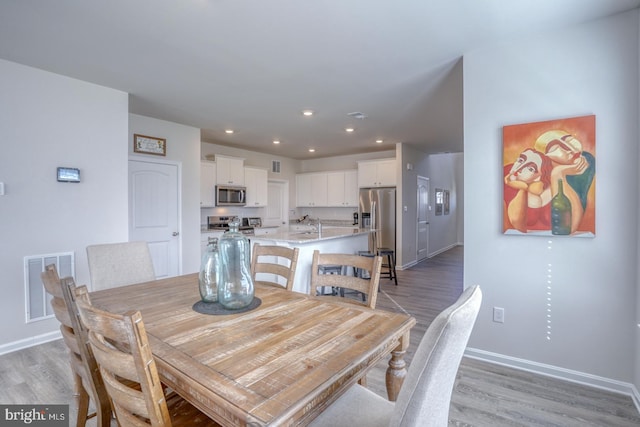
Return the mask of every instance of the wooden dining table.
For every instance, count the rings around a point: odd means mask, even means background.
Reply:
[[[373,309],[265,286],[256,286],[255,295],[262,303],[256,308],[247,312],[221,315],[201,314],[192,307],[200,300],[197,273],[181,276],[93,292],[89,295],[94,305],[105,310],[122,314],[129,311],[141,312],[161,380],[187,400],[223,426],[283,426],[306,425],[352,385],[366,375],[367,371],[383,358],[391,354],[386,380],[389,399],[394,401],[407,371],[403,356],[409,344],[410,331],[416,320],[409,315]]]

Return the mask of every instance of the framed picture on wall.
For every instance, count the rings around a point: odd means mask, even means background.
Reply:
[[[503,234],[524,235],[595,237],[595,168],[596,160],[595,115],[503,126]]]
[[[166,156],[166,139],[143,135],[138,134],[134,134],[134,152],[139,153]]]
[[[444,190],[444,202],[443,200],[444,208],[444,215],[448,215],[450,212],[450,191],[448,190]]]
[[[444,200],[444,190],[442,189],[436,188],[435,191],[435,215],[439,215],[438,216],[443,214]]]

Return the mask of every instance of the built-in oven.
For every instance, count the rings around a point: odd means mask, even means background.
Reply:
[[[244,187],[233,186],[217,185],[216,188],[216,206],[245,206],[246,202],[245,196],[246,194],[246,188]]]

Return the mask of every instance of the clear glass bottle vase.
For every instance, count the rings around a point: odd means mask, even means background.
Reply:
[[[208,303],[218,302],[219,259],[218,244],[218,239],[214,238],[210,239],[206,250],[202,257],[199,275],[199,290],[202,301]]]
[[[234,218],[229,224],[229,230],[221,238],[219,242],[220,270],[218,289],[218,302],[227,309],[239,309],[247,307],[253,301],[254,295],[254,285],[250,269],[250,245],[248,240],[243,234],[238,231],[240,222],[238,218]]]

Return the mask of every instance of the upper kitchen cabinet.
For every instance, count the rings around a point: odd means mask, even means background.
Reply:
[[[377,160],[358,161],[358,185],[360,188],[367,187],[392,187],[396,186],[396,163],[395,159],[383,159]]]
[[[246,207],[263,207],[267,206],[268,200],[267,201],[268,189],[268,173],[266,169],[250,167],[244,167],[244,180],[246,188]]]
[[[218,185],[222,185],[245,186],[244,159],[240,158],[230,157],[219,155],[215,155],[216,163],[216,174],[217,178],[216,181]]]
[[[215,207],[215,197],[216,173],[216,163],[208,161],[201,161],[200,180],[200,203],[201,207]]]
[[[327,206],[332,207],[358,207],[358,195],[357,170],[350,170],[346,171],[327,172]]]
[[[306,174],[300,174],[296,175],[296,206],[301,207],[310,207],[327,206],[327,197],[328,193],[327,188],[327,173],[308,173]]]

